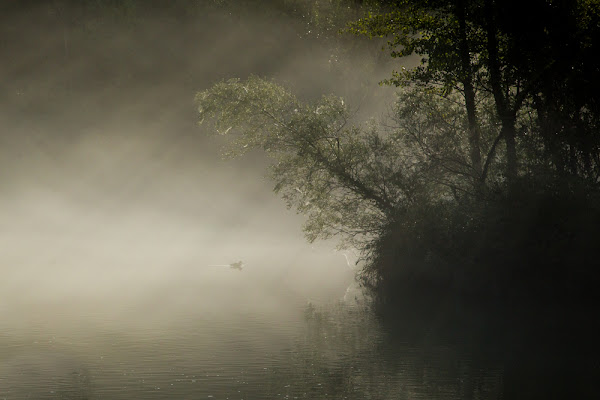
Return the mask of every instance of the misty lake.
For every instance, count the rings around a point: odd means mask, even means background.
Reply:
[[[554,379],[564,377],[568,386],[578,384],[572,381],[573,365],[563,365],[564,357],[548,354],[524,356],[508,371],[506,354],[493,350],[494,335],[489,336],[490,343],[472,341],[474,327],[464,327],[464,344],[446,342],[434,324],[424,330],[413,329],[415,319],[397,322],[406,326],[392,334],[356,301],[356,292],[344,302],[344,285],[351,283],[351,276],[339,254],[332,255],[322,250],[300,257],[307,265],[304,271],[279,265],[278,274],[269,262],[249,264],[241,270],[186,264],[166,267],[150,267],[142,274],[110,266],[95,274],[62,267],[46,274],[32,268],[22,268],[5,278],[2,289],[5,300],[0,309],[0,398],[5,399],[271,399],[275,398],[344,399],[465,399],[533,398],[535,394],[557,393],[548,385]],[[317,265],[320,258],[339,267],[336,284],[315,290],[301,276],[313,274],[326,265]],[[513,393],[507,393],[506,385],[511,382],[515,389]]]
[[[226,140],[199,126],[194,94],[230,77],[265,76],[291,85],[300,98],[310,100],[331,93],[355,100],[357,120],[380,116],[396,98],[395,89],[377,84],[400,65],[379,55],[382,42],[338,53],[329,47],[341,43],[315,40],[303,12],[293,16],[268,12],[261,17],[246,9],[234,14],[238,1],[207,2],[20,1],[2,3],[1,39],[0,184],[0,400],[41,399],[429,399],[577,399],[597,396],[600,369],[595,310],[527,308],[518,299],[499,312],[478,308],[477,298],[460,304],[432,293],[421,293],[386,320],[374,316],[361,297],[346,259],[327,241],[309,245],[301,232],[305,217],[294,214],[273,191],[274,183],[265,178],[266,156],[251,152],[242,159],[222,161],[221,150]],[[205,13],[194,5],[230,3],[231,8]],[[111,5],[137,3],[139,7],[117,9]],[[239,260],[245,263],[241,270],[226,266]],[[419,66],[420,56],[408,61]]]
[[[2,303],[0,339],[0,399],[134,399],[220,399],[327,398],[350,399],[379,398],[463,398],[464,391],[475,383],[479,398],[500,398],[503,369],[489,361],[486,370],[474,370],[474,360],[448,346],[392,341],[382,330],[375,319],[354,300],[343,303],[344,289],[312,292],[302,289],[292,271],[267,280],[268,268],[250,264],[240,272],[229,268],[215,269],[187,265],[166,270],[155,268],[140,277],[111,269],[92,275],[65,269],[32,278],[33,270],[21,269],[9,278],[12,290],[3,285],[4,292],[11,301]]]

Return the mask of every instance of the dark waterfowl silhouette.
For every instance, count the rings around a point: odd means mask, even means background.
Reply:
[[[243,263],[240,259],[240,261],[229,264],[230,268],[235,269],[237,269],[241,271],[243,266],[245,265]]]

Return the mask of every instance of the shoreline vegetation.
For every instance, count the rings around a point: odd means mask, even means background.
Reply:
[[[446,151],[456,138],[435,126],[429,138],[423,138],[428,132],[414,133],[398,125],[393,133],[381,132],[375,123],[346,127],[348,115],[343,98],[326,97],[313,104],[302,103],[283,87],[271,81],[251,76],[246,82],[234,79],[222,82],[197,95],[201,119],[214,123],[214,131],[237,136],[229,143],[228,156],[237,157],[252,148],[263,148],[272,158],[270,173],[276,184],[275,189],[291,206],[309,217],[304,228],[309,241],[341,236],[344,243],[361,249],[364,266],[358,278],[370,295],[375,311],[385,314],[407,300],[407,293],[418,297],[445,298],[495,307],[535,306],[592,306],[599,275],[594,267],[596,240],[600,235],[600,205],[597,185],[575,175],[542,169],[540,165],[529,165],[535,174],[521,173],[509,183],[502,172],[503,163],[497,160],[496,181],[474,193],[456,193],[458,188],[469,188],[470,176],[463,180],[447,172],[438,160],[452,155],[438,154],[428,159],[423,142]],[[417,114],[424,102],[409,104]],[[401,121],[407,125],[420,121]],[[456,180],[448,184],[439,180]]]
[[[353,100],[329,96],[313,102],[304,102],[277,82],[253,76],[245,80],[232,79],[219,82],[196,96],[201,122],[218,134],[234,136],[227,154],[236,157],[255,147],[264,151],[273,159],[270,171],[277,192],[291,207],[308,217],[304,229],[309,241],[334,237],[360,250],[365,266],[358,278],[371,295],[375,312],[393,319],[397,309],[415,298],[426,303],[468,303],[510,316],[545,308],[593,308],[593,300],[600,276],[595,267],[597,240],[600,236],[600,151],[598,89],[589,79],[598,72],[590,56],[597,43],[600,8],[597,2],[554,3],[535,1],[540,19],[521,21],[524,11],[516,2],[507,6],[491,1],[381,1],[363,17],[346,24],[346,33],[386,40],[390,56],[400,62],[416,55],[422,61],[417,67],[397,69],[385,83],[399,88],[388,117],[357,122],[348,104]]]

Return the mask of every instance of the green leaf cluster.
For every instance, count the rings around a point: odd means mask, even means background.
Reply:
[[[302,102],[280,84],[256,77],[251,77],[246,80],[233,79],[221,82],[197,94],[196,99],[201,123],[218,134],[233,136],[226,151],[227,156],[235,157],[257,148],[266,152],[271,158],[270,174],[275,183],[274,190],[282,196],[290,207],[307,216],[305,231],[309,240],[339,236],[345,244],[363,248],[382,233],[392,221],[406,222],[411,209],[424,203],[457,201],[469,194],[470,171],[466,152],[467,140],[463,129],[464,111],[456,102],[431,93],[408,89],[400,94],[390,118],[383,122],[372,121],[354,125],[346,101],[334,96],[325,96],[313,103]]]

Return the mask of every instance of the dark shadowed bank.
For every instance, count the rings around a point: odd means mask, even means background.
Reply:
[[[474,176],[475,184],[458,185],[462,178],[449,181],[454,195],[439,201],[425,197],[401,210],[399,218],[392,218],[368,248],[370,254],[361,280],[373,295],[373,309],[392,330],[400,334],[410,325],[422,327],[419,335],[433,334],[479,351],[498,349],[505,359],[504,398],[592,398],[597,394],[591,383],[599,378],[598,345],[593,333],[597,318],[596,294],[600,279],[596,250],[600,232],[600,195],[598,167],[598,87],[586,84],[598,71],[589,57],[591,49],[598,46],[598,2],[535,3],[538,16],[535,21],[523,20],[525,14],[518,4],[487,1],[429,2],[397,2],[388,13],[373,16],[355,24],[356,33],[388,36],[393,58],[415,53],[424,56],[421,68],[395,73],[390,82],[399,86],[418,86],[425,90],[459,91],[466,121],[463,130],[469,137],[460,163],[468,166],[466,170],[434,148],[429,157],[456,176]],[[485,98],[491,94],[495,128],[487,125]],[[418,141],[424,146],[431,146],[426,137]]]
[[[484,205],[473,205],[465,210],[429,208],[415,226],[391,228],[376,244],[375,256],[365,270],[362,281],[372,294],[374,312],[395,337],[407,337],[418,342],[428,337],[463,349],[468,354],[499,354],[503,368],[503,398],[595,398],[596,390],[591,383],[597,380],[600,370],[596,360],[600,350],[596,339],[598,270],[596,250],[600,223],[598,192],[572,177],[545,183],[522,181],[514,196],[498,196]]]
[[[513,194],[492,193],[482,202],[458,205],[426,206],[416,211],[413,224],[390,224],[386,232],[376,241],[373,259],[365,271],[363,282],[376,293],[376,304],[381,307],[401,301],[407,292],[428,291],[456,296],[482,305],[514,307],[519,304],[543,307],[569,306],[592,307],[598,280],[596,253],[597,240],[600,233],[599,190],[574,177],[554,177],[547,181],[524,179],[514,183]]]

